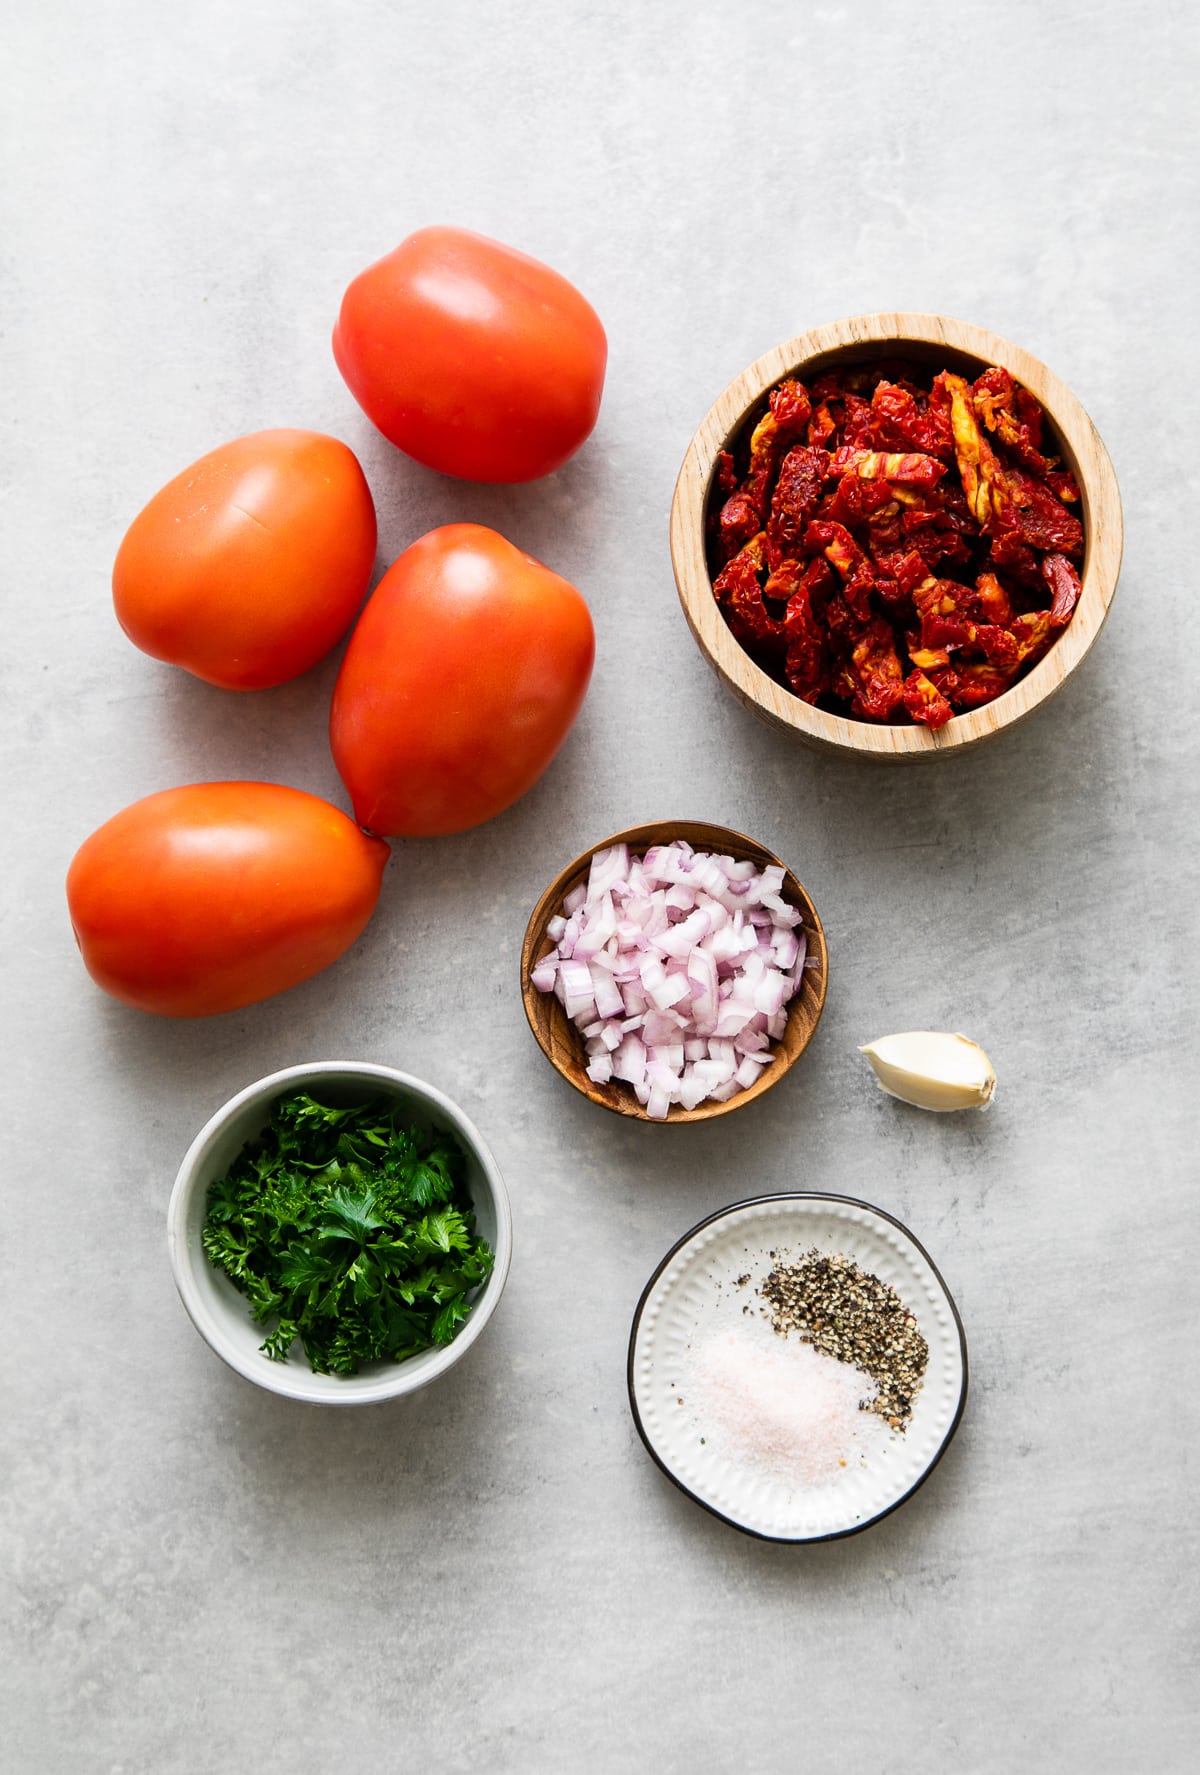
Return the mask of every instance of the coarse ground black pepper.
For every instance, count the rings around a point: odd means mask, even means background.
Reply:
[[[789,1263],[777,1263],[759,1287],[775,1332],[783,1336],[795,1332],[801,1340],[863,1371],[877,1383],[878,1392],[860,1406],[882,1416],[894,1430],[905,1430],[911,1418],[913,1401],[926,1373],[929,1351],[915,1318],[893,1287],[859,1268],[844,1254],[823,1254],[814,1248],[802,1259]]]

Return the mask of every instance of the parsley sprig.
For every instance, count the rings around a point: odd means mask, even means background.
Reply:
[[[334,1107],[301,1092],[278,1100],[261,1138],[245,1147],[226,1176],[210,1185],[202,1241],[207,1255],[248,1299],[255,1322],[270,1327],[261,1348],[270,1359],[284,1361],[298,1337],[314,1372],[353,1375],[365,1361],[400,1360],[434,1345],[449,1343],[472,1308],[467,1296],[487,1278],[493,1265],[493,1251],[474,1231],[474,1214],[465,1183],[466,1158],[453,1136],[413,1126],[395,1100],[380,1098],[358,1105]]]

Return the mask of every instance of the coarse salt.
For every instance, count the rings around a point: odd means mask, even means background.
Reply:
[[[758,1470],[765,1478],[791,1485],[821,1486],[858,1466],[891,1435],[880,1416],[859,1408],[876,1395],[876,1383],[859,1369],[800,1341],[775,1337],[765,1344],[739,1327],[713,1336],[695,1350],[687,1400],[712,1452]]]

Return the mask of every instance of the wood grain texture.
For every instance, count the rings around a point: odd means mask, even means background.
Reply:
[[[1062,382],[1026,350],[984,329],[937,314],[880,313],[836,322],[800,335],[767,352],[732,381],[714,403],[690,443],[677,480],[670,516],[670,545],[676,583],[686,619],[706,659],[732,694],[762,720],[817,748],[891,763],[924,761],[986,741],[1023,718],[1056,693],[1099,636],[1116,589],[1123,549],[1123,519],[1116,477],[1106,449],[1085,410]],[[705,511],[715,460],[768,390],[788,374],[807,381],[836,364],[862,363],[898,352],[933,366],[976,375],[989,364],[1004,367],[1040,401],[1062,457],[1080,485],[1085,548],[1081,595],[1070,623],[1039,663],[1013,687],[988,705],[955,717],[937,732],[918,724],[874,724],[812,708],[775,682],[750,659],[731,634],[714,600],[705,547]]]
[[[561,912],[566,895],[586,880],[594,853],[625,842],[633,855],[641,855],[652,846],[683,839],[695,849],[753,862],[760,870],[772,864],[785,868],[783,897],[801,911],[809,955],[818,965],[804,968],[800,991],[790,1003],[784,1038],[773,1048],[776,1055],[755,1084],[724,1102],[704,1102],[691,1112],[673,1104],[666,1119],[670,1123],[705,1121],[738,1109],[770,1089],[797,1060],[811,1041],[824,1007],[828,975],[828,952],[822,924],[811,898],[793,873],[770,850],[734,830],[702,822],[658,821],[623,830],[593,846],[572,861],[547,887],[531,914],[521,951],[521,987],[525,1012],[536,1041],[557,1071],[589,1100],[610,1111],[639,1121],[651,1121],[629,1085],[620,1080],[600,1086],[587,1077],[585,1044],[556,997],[540,992],[531,983],[532,968],[554,947],[545,930],[551,918]]]

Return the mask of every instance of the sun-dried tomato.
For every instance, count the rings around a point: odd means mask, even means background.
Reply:
[[[837,581],[827,561],[822,557],[815,557],[807,562],[789,597],[784,616],[784,623],[790,638],[792,625],[802,612],[815,618],[823,618],[830,598],[836,589]]]
[[[870,404],[855,393],[847,392],[844,397],[845,414],[842,430],[843,441],[846,445],[859,448],[869,447],[872,433],[872,413]]]
[[[761,530],[761,517],[754,500],[744,493],[735,491],[725,502],[720,512],[718,523],[721,558],[726,563]]]
[[[911,600],[914,590],[928,575],[928,566],[921,554],[914,549],[903,547],[889,551],[879,551],[875,556],[877,589],[884,583],[885,578],[897,587],[896,594],[902,600]]]
[[[1016,643],[1019,666],[1031,665],[1041,658],[1055,637],[1054,629],[1049,612],[1041,611],[1024,614],[1014,619],[1009,631]]]
[[[1014,673],[986,663],[960,665],[955,670],[957,682],[952,699],[955,707],[961,710],[968,710],[982,705],[994,699],[1010,687],[1014,678]]]
[[[821,400],[814,409],[813,415],[807,429],[807,440],[811,447],[823,447],[831,440],[839,439],[844,407],[840,401],[836,404],[836,408],[827,400]]]
[[[889,719],[903,699],[904,675],[891,625],[884,617],[874,616],[863,627],[855,643],[848,664],[843,668],[842,677],[852,683],[852,712],[866,719],[884,721]]]
[[[967,589],[958,582],[951,579],[940,579],[932,575],[927,575],[913,588],[912,597],[915,609],[923,620],[934,615],[949,616],[957,612],[960,600]]]
[[[768,558],[774,560],[799,551],[804,531],[817,509],[828,473],[829,457],[827,451],[807,446],[796,446],[784,457],[771,501],[770,515],[766,529]]]
[[[954,450],[968,507],[982,529],[996,527],[1012,500],[1008,479],[997,455],[981,432],[970,396],[970,387],[963,377],[946,374],[943,380],[950,397]]]
[[[786,681],[793,694],[810,703],[829,690],[830,684],[826,632],[820,614],[835,584],[834,575],[825,560],[819,557],[809,563],[788,601],[783,621],[788,647],[784,667]]]
[[[719,515],[717,555],[724,566],[762,530],[770,506],[779,462],[794,440],[805,432],[812,406],[803,384],[789,378],[770,391],[767,409],[756,424],[751,438],[747,476],[725,500]],[[729,477],[729,470],[722,462],[718,484],[722,490]]]
[[[1009,630],[996,625],[975,623],[960,614],[948,615],[933,612],[923,618],[920,635],[922,654],[944,654],[948,657],[952,651],[981,652],[986,661],[1004,669],[1015,668],[1019,661],[1018,644]]]
[[[1070,619],[1081,591],[1081,583],[1078,573],[1073,565],[1063,554],[1051,553],[1043,556],[1041,563],[1041,572],[1051,592],[1052,600],[1049,615],[1050,624],[1054,627],[1064,627]]]
[[[893,482],[928,487],[939,481],[946,473],[946,464],[926,453],[890,453],[845,444],[831,455],[827,472],[837,475],[855,476],[862,480]]]
[[[1047,487],[1061,500],[1072,503],[1080,501],[1081,496],[1077,481],[1069,471],[1057,471],[1049,473],[1044,477]]]
[[[835,397],[839,398],[848,382],[845,370],[841,367],[820,373],[813,381],[811,387],[811,399],[815,409],[821,403]]]
[[[903,512],[900,523],[901,533],[905,543],[922,557],[927,569],[934,569],[944,564],[965,565],[971,560],[971,548],[952,516],[944,510],[926,507]]]
[[[974,594],[965,601],[964,608],[975,620],[1007,627],[1012,619],[1012,608],[1010,596],[994,572],[985,571],[977,577]]]
[[[953,450],[953,437],[946,413],[926,403],[920,404],[913,392],[892,382],[882,381],[875,388],[872,400],[872,444],[879,450],[908,450],[939,457],[949,457]]]
[[[1072,474],[1060,469],[1059,459],[1042,454],[1043,414],[1035,399],[1002,368],[994,367],[984,372],[973,385],[972,398],[976,413],[988,431],[993,432],[1011,453],[1016,463],[1050,488],[1058,499],[1070,502],[1079,501],[1079,489]]]
[[[823,521],[842,525],[874,524],[886,514],[893,518],[898,518],[900,509],[894,490],[886,481],[865,479],[859,479],[852,474],[846,474],[839,482],[831,500],[823,507],[820,516]]]
[[[732,453],[723,450],[719,453],[714,466],[714,485],[716,492],[725,498],[737,488],[737,478],[736,467]]]
[[[793,377],[773,388],[752,429],[717,459],[708,532],[716,598],[736,638],[778,681],[807,703],[844,707],[861,720],[911,719],[932,728],[999,695],[1040,658],[1070,618],[1079,598],[1083,527],[1071,506],[1080,497],[1072,476],[1047,449],[1042,412],[1036,400],[1002,368],[987,369],[973,381],[948,369],[931,378],[914,364],[896,360],[823,371],[809,391]]]
[[[998,573],[1002,572],[1016,585],[1031,591],[1042,591],[1042,580],[1039,559],[1033,550],[1012,531],[991,538],[987,558],[989,567]]]
[[[1011,525],[1025,545],[1036,550],[1053,551],[1073,555],[1082,552],[1083,540],[1082,524],[1047,487],[1022,470],[1012,470],[1009,477]]]
[[[770,615],[764,602],[762,585],[759,576],[763,568],[764,542],[761,533],[742,548],[724,567],[714,584],[714,593],[732,632],[741,645],[754,649],[764,645],[781,645],[784,637],[782,623]]]
[[[811,405],[807,392],[801,383],[793,380],[786,380],[771,391],[767,412],[760,419],[751,436],[750,453],[750,470],[747,487],[753,484],[756,489],[772,477],[785,451],[804,432],[811,414]],[[763,484],[759,507],[765,515],[770,494],[770,486]]]
[[[954,716],[952,705],[927,675],[921,669],[914,669],[904,683],[903,694],[904,705],[914,720],[936,731]]]
[[[874,575],[867,556],[842,523],[815,520],[805,531],[804,548],[811,550],[820,549],[844,581],[846,603],[861,620],[869,620],[871,614],[868,597],[874,582]]]

